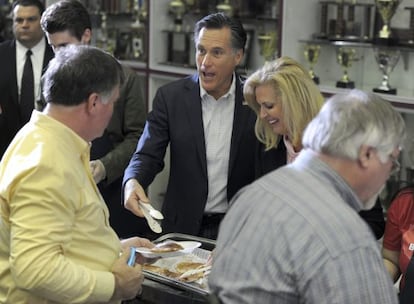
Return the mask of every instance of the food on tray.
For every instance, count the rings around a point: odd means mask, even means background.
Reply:
[[[203,278],[210,269],[210,266],[206,266],[204,263],[191,261],[182,261],[169,268],[157,266],[156,265],[146,264],[143,265],[143,270],[144,270],[164,276],[176,279],[183,282],[193,282]]]
[[[193,270],[203,266],[205,265],[204,263],[189,261],[182,261],[184,262],[180,262],[175,265],[175,270],[180,273],[183,273],[189,270]]]
[[[177,251],[182,250],[185,248],[179,244],[178,243],[169,241],[169,242],[160,243],[151,249],[151,252],[158,253],[174,252]]]
[[[182,274],[171,271],[170,270],[166,268],[148,264],[144,264],[142,269],[148,271],[172,278],[176,278],[180,276]]]
[[[199,272],[183,277],[178,277],[177,279],[183,282],[194,282],[196,281],[204,278],[204,272]]]
[[[199,291],[205,293],[208,289],[207,283],[209,274],[211,269],[211,265],[207,264],[207,258],[211,252],[200,248],[201,243],[193,241],[178,241],[166,240],[161,243],[157,244],[155,249],[144,248],[149,252],[158,258],[152,263],[143,264],[143,269],[145,276],[157,281],[167,284],[172,283],[176,286],[180,286],[184,288],[191,288]],[[153,252],[159,248],[163,252]],[[176,250],[171,252],[165,252],[164,250]]]
[[[210,272],[211,266],[204,263],[197,262],[191,261],[184,261],[176,264],[174,268],[175,271],[182,274],[177,278],[177,279],[184,282],[194,282],[204,278]]]

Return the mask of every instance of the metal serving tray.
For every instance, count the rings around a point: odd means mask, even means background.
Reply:
[[[189,235],[176,233],[172,233],[161,236],[152,242],[157,243],[162,242],[167,240],[182,241],[197,241],[202,244],[200,248],[196,248],[191,255],[195,258],[205,262],[208,258],[211,252],[215,246],[215,241],[207,239]],[[202,286],[197,283],[190,283],[179,281],[179,280],[146,270],[143,270],[144,276],[149,279],[169,286],[177,288],[182,290],[201,295],[209,295],[209,291],[207,285]],[[171,263],[180,258],[163,258],[151,265],[159,265],[162,259],[168,264],[167,260],[171,259]]]

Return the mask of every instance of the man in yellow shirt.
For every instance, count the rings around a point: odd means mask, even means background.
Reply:
[[[89,165],[90,141],[101,136],[111,117],[115,103],[119,96],[119,88],[124,79],[119,63],[110,55],[98,49],[87,46],[67,46],[59,51],[51,62],[43,78],[44,84],[43,92],[48,105],[43,112],[34,112],[30,121],[18,133],[8,148],[0,165],[0,303],[118,303],[124,299],[130,299],[140,292],[143,279],[141,266],[137,264],[131,267],[127,265],[130,246],[153,246],[148,240],[135,237],[121,242],[109,224],[107,207],[94,181]]]

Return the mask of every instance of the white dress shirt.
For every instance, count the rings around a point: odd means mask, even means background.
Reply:
[[[224,213],[228,210],[227,192],[228,170],[233,122],[235,105],[235,75],[233,75],[233,80],[230,88],[228,92],[217,100],[206,92],[200,85],[200,89],[204,130],[206,151],[208,178],[208,196],[205,211],[207,213]]]
[[[41,99],[41,80],[43,64],[44,57],[46,45],[46,41],[44,37],[40,42],[31,49],[33,53],[31,57],[34,75],[35,100],[37,101]],[[16,70],[18,89],[18,93],[20,97],[21,83],[24,65],[26,60],[26,53],[28,49],[24,46],[18,41],[16,39]]]

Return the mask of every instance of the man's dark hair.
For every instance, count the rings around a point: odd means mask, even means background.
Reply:
[[[91,20],[87,10],[83,4],[76,0],[63,0],[55,3],[48,7],[41,18],[41,26],[44,31],[50,34],[64,31],[68,31],[80,41],[86,29],[92,29]]]
[[[221,12],[208,15],[203,18],[196,23],[194,31],[194,40],[197,44],[198,40],[200,31],[204,28],[209,29],[221,29],[225,27],[229,28],[231,31],[231,42],[232,48],[237,50],[241,49],[244,51],[247,38],[247,35],[241,22],[237,19],[232,18],[228,16]]]
[[[68,106],[73,106],[83,103],[93,93],[101,94],[105,98],[109,96],[117,85],[122,85],[124,79],[124,75],[120,64],[113,56],[95,47],[87,45],[78,45],[72,44],[60,49],[55,53],[55,57],[50,61],[47,69],[42,78],[43,88],[43,92],[46,102]]]
[[[45,11],[45,7],[43,3],[41,1],[37,0],[17,0],[13,2],[12,7],[12,13],[13,11],[17,5],[23,6],[25,7],[30,6],[34,6],[38,7],[40,15]]]

